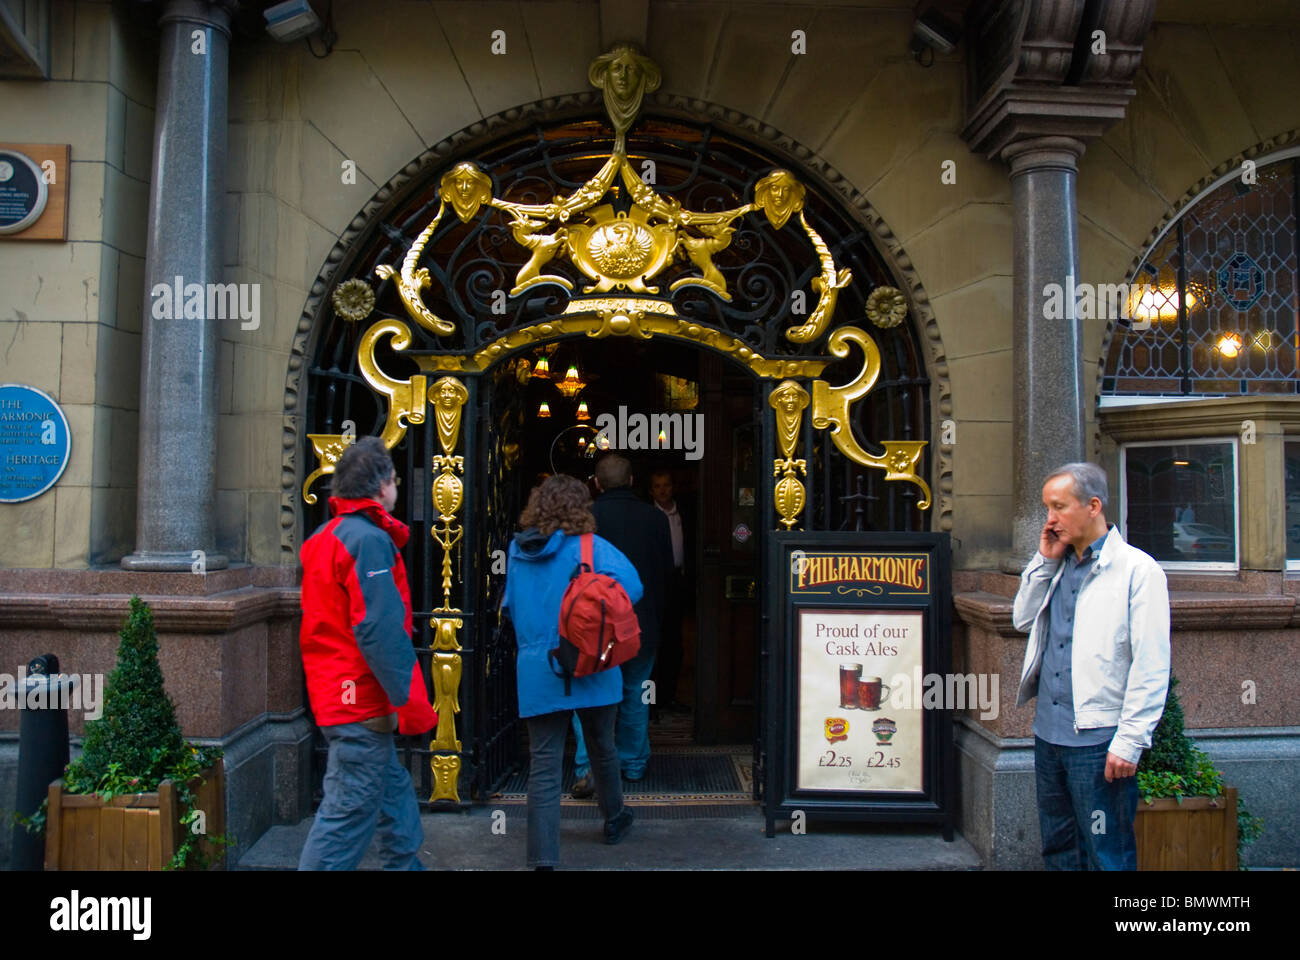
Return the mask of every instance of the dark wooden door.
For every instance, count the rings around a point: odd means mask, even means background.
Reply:
[[[754,379],[711,354],[701,356],[701,391],[705,436],[697,509],[700,520],[700,564],[697,585],[696,736],[699,743],[753,743],[756,733],[756,668],[759,645],[759,610],[757,590],[762,535],[756,502],[759,495],[759,427],[756,420]]]

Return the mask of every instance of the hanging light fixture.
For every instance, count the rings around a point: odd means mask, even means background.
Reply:
[[[584,400],[579,403],[576,414],[576,419],[579,421],[585,421],[590,419],[590,415],[588,409],[587,402]]]
[[[564,378],[555,385],[567,399],[571,399],[587,385],[580,379],[576,364],[570,364]]]
[[[549,405],[546,401],[542,401],[538,409],[537,416],[540,418],[549,418],[551,415]]]
[[[532,371],[532,377],[537,379],[548,380],[551,378],[548,359],[547,355],[543,354],[537,360]]]

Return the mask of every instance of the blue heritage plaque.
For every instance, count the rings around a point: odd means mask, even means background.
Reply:
[[[70,433],[66,417],[57,403],[42,391],[29,386],[17,384],[2,384],[0,388],[0,502],[11,503],[33,499],[48,490],[57,482],[67,465],[70,449]]]
[[[48,189],[39,166],[28,155],[12,150],[0,150],[0,235],[21,232],[36,222],[44,211],[48,198]]]

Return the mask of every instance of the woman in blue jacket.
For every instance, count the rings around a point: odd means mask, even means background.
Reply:
[[[632,811],[624,805],[614,735],[617,706],[622,698],[621,667],[573,679],[567,696],[563,679],[554,672],[547,653],[558,645],[558,622],[562,597],[580,561],[581,534],[596,531],[588,489],[575,478],[557,474],[533,489],[520,519],[521,530],[510,545],[504,607],[513,622],[517,640],[517,683],[520,716],[528,722],[531,758],[528,785],[527,865],[550,870],[558,863],[562,764],[564,745],[572,711],[576,709],[589,747],[607,844],[619,843],[632,822]],[[595,535],[593,546],[594,571],[616,578],[634,604],[642,595],[642,584],[632,563],[610,543]]]

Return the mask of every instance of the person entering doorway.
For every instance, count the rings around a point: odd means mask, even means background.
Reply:
[[[667,586],[663,621],[661,625],[659,650],[654,671],[655,692],[652,713],[660,709],[677,712],[690,710],[678,701],[677,694],[682,658],[682,628],[685,609],[691,592],[688,586],[690,582],[686,567],[689,526],[685,518],[686,506],[675,501],[672,472],[661,468],[651,475],[650,492],[653,503],[667,517],[673,556],[673,571]]]
[[[672,576],[673,554],[668,520],[662,511],[641,499],[632,489],[633,477],[629,460],[618,454],[609,454],[596,464],[595,483],[600,493],[592,508],[599,534],[628,556],[641,579],[644,593],[635,608],[641,631],[641,648],[637,656],[622,665],[623,697],[619,706],[615,737],[623,777],[634,782],[643,778],[650,755],[648,724],[650,698],[644,694],[654,666],[664,611],[665,593]],[[574,798],[583,799],[594,793],[586,747],[580,725],[574,724],[576,741]]]

